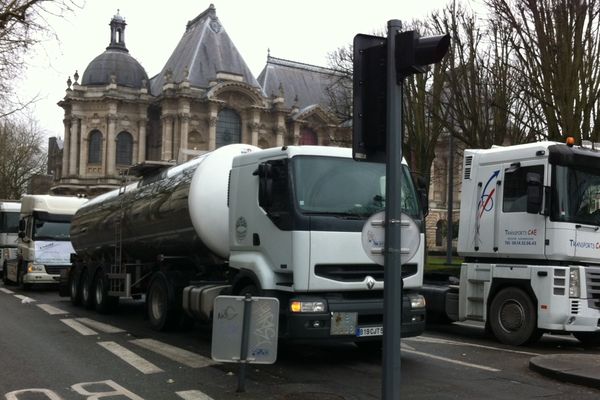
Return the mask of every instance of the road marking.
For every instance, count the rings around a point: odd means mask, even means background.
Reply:
[[[187,391],[180,391],[175,393],[180,397],[185,400],[213,400],[212,397],[211,397],[200,391],[196,390],[191,390]]]
[[[125,331],[119,328],[87,318],[77,318],[76,320],[81,323],[105,333],[120,333],[125,332]]]
[[[22,295],[15,295],[13,296],[21,300],[21,303],[25,304],[29,303],[36,302],[36,300],[26,296]]]
[[[132,340],[131,343],[159,354],[172,360],[193,368],[199,368],[213,365],[216,363],[210,359],[189,351],[173,346],[151,339],[138,339],[136,340]]]
[[[37,306],[41,309],[48,313],[48,314],[53,315],[69,314],[69,312],[60,309],[48,304],[38,304]]]
[[[14,294],[14,292],[8,289],[4,288],[0,288],[0,292],[1,291],[7,294]]]
[[[80,323],[74,319],[61,319],[60,321],[64,323],[82,335],[87,336],[96,335],[99,333],[95,331]]]
[[[540,353],[522,351],[483,345],[476,344],[472,343],[442,339],[433,337],[423,336],[404,339],[409,341],[418,342],[443,344],[472,347],[492,350],[512,353],[517,354],[521,354],[529,356],[537,356],[542,354]]]
[[[405,349],[401,349],[403,353],[413,354],[434,359],[467,367],[479,369],[492,372],[500,372],[501,370],[494,368],[486,366],[469,363],[461,361],[439,356],[434,355],[427,353]]]
[[[107,350],[123,360],[141,372],[145,374],[150,374],[164,372],[164,371],[155,365],[122,346],[115,342],[98,342],[99,345],[103,347]]]

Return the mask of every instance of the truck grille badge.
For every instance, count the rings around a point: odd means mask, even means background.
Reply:
[[[370,276],[368,276],[365,278],[365,282],[368,289],[370,290],[374,287],[376,282],[374,278]]]

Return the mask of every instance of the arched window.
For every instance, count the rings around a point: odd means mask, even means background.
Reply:
[[[206,141],[200,133],[200,132],[194,130],[188,133],[188,141],[187,148],[190,150],[208,150]]]
[[[223,109],[218,115],[216,133],[216,147],[218,148],[222,146],[234,143],[241,143],[241,121],[238,113],[230,109]]]
[[[133,143],[133,139],[130,133],[124,131],[117,134],[116,145],[116,165],[131,165],[132,163]]]
[[[317,135],[314,130],[313,130],[309,128],[303,128],[300,133],[299,143],[297,144],[302,145],[317,145],[318,143],[318,139]]]
[[[89,134],[88,145],[88,164],[102,164],[102,133],[98,130],[94,130]]]

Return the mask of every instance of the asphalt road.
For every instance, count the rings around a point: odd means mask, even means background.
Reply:
[[[0,285],[0,396],[7,400],[127,399],[184,399],[203,400],[216,399],[338,400],[381,399],[381,353],[359,350],[353,345],[280,345],[276,364],[249,366],[245,393],[237,393],[238,365],[213,362],[210,358],[210,329],[198,326],[187,332],[160,333],[150,330],[143,316],[143,302],[125,301],[115,314],[107,316],[73,306],[54,291],[40,290],[25,292]],[[402,397],[408,399],[599,399],[600,391],[554,381],[529,370],[528,359],[539,354],[600,353],[600,349],[582,349],[577,341],[567,336],[544,336],[538,344],[527,347],[513,348],[501,345],[485,335],[481,326],[455,325],[434,327],[420,337],[403,340],[402,363]]]

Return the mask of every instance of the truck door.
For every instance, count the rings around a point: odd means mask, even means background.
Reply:
[[[500,215],[496,218],[497,224],[496,237],[498,253],[516,258],[545,258],[545,217],[540,213],[527,213],[527,205],[528,179],[539,178],[540,187],[547,184],[548,174],[544,164],[537,160],[502,165],[500,173],[502,177],[501,201],[498,211]]]

